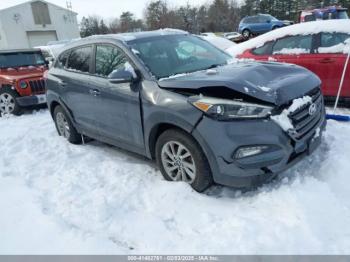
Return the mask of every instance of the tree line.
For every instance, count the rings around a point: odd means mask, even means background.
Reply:
[[[270,14],[282,20],[286,20],[297,21],[300,10],[315,8],[332,5],[340,5],[344,7],[350,8],[350,0],[252,0],[245,0],[242,4],[237,0],[214,0],[210,3],[197,6],[193,6],[188,3],[185,5],[172,7],[164,0],[154,0],[146,5],[143,19],[137,19],[132,12],[124,12],[117,18],[113,19],[107,23],[103,18],[96,16],[83,17],[80,25],[82,37],[99,34],[130,32],[149,30],[154,30],[162,28],[175,28],[184,30],[197,34],[203,32],[229,32],[237,30],[239,22],[243,17],[260,13]]]

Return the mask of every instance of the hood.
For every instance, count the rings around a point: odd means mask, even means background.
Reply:
[[[161,79],[157,82],[161,88],[170,89],[195,89],[208,88],[225,87],[265,102],[277,105],[282,105],[288,103],[293,99],[301,97],[315,88],[321,85],[321,80],[314,74],[306,69],[295,65],[287,64],[263,62],[238,62],[236,63],[212,69]]]
[[[12,68],[0,69],[0,78],[7,79],[5,80],[13,81],[22,79],[38,77],[42,77],[44,72],[48,69],[42,66],[38,67],[32,67],[30,66],[28,67]]]

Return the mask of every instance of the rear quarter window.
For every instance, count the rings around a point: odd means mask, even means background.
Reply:
[[[59,68],[65,68],[67,64],[68,56],[69,58],[70,51],[67,51],[63,53],[58,57],[56,64],[55,68],[56,67]]]
[[[90,71],[90,67],[92,56],[92,46],[84,46],[86,47],[82,47],[74,49],[70,54],[68,59],[67,66],[68,69],[73,70],[80,72],[87,73]]]

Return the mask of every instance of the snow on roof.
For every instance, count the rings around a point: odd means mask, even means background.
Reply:
[[[235,43],[225,38],[216,36],[207,36],[201,35],[200,37],[205,40],[207,41],[218,48],[225,51],[232,47],[236,45]]]
[[[241,54],[246,50],[263,46],[267,42],[274,41],[277,39],[290,35],[290,36],[297,35],[303,35],[316,34],[322,32],[333,32],[346,33],[350,34],[350,19],[345,19],[343,20],[335,20],[317,21],[297,24],[289,26],[274,30],[242,43],[232,47],[227,50],[228,53],[235,57]]]
[[[94,35],[81,39],[84,40],[100,38],[112,38],[127,42],[128,41],[130,41],[141,38],[145,38],[154,36],[167,35],[188,34],[188,32],[182,30],[169,28],[164,28],[166,29],[161,29],[150,31],[145,31],[129,33],[108,34],[100,35]]]

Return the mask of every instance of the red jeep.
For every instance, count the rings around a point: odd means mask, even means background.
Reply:
[[[13,114],[17,115],[21,114],[22,108],[24,107],[42,104],[46,103],[45,88],[45,82],[43,76],[44,72],[48,69],[47,64],[40,50],[36,49],[30,49],[26,50],[0,50],[0,114]]]

